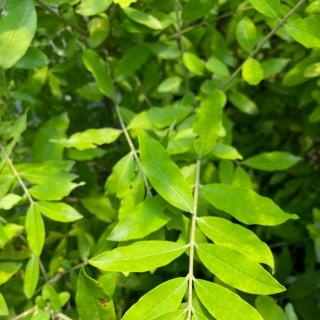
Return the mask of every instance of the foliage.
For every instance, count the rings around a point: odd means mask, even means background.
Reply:
[[[161,320],[263,320],[316,320],[320,314],[319,295],[320,273],[316,270],[320,260],[319,170],[320,72],[320,1],[302,0],[63,0],[0,0],[0,64],[2,75],[0,90],[0,215],[0,314],[4,319]]]

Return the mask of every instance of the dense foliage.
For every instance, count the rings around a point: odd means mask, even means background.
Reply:
[[[2,78],[0,89],[0,315],[5,319],[174,320],[318,320],[320,312],[320,199],[319,195],[320,145],[320,0],[0,0],[0,63]]]

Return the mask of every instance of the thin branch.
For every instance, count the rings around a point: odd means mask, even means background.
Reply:
[[[139,76],[135,77],[135,79],[138,85],[142,96],[148,106],[148,107],[152,107],[152,104],[148,96],[147,95],[145,88],[138,77]]]
[[[10,96],[10,92],[8,87],[8,83],[6,75],[6,71],[4,70],[2,70],[3,85],[5,93],[6,101],[6,102],[9,106],[11,98]]]
[[[13,174],[17,180],[19,184],[23,190],[31,206],[35,205],[34,204],[34,201],[31,196],[26,186],[21,177],[17,171],[11,160],[8,155],[5,149],[1,143],[0,145],[0,150],[2,154],[5,161],[6,161],[10,168]]]
[[[139,157],[127,128],[124,122],[118,103],[115,103],[115,108],[119,121],[122,131],[123,131],[128,144],[133,154],[135,160],[143,177],[147,192],[148,195],[151,195],[151,188],[149,185],[147,178],[143,172],[141,164]]]
[[[246,60],[241,63],[240,65],[233,73],[226,82],[222,85],[221,90],[226,90],[230,84],[239,74],[242,70],[243,66],[247,60],[254,57],[261,49],[285,23],[300,7],[307,0],[300,0],[286,15],[285,17],[280,20],[279,21],[276,25],[266,36],[255,48],[248,56]]]
[[[53,9],[40,0],[35,1],[44,9],[46,10],[54,17],[58,20],[62,22],[66,25],[70,27],[81,34],[82,36],[87,37],[88,35],[88,33],[84,30],[75,24],[69,21]]]
[[[191,320],[193,308],[192,304],[193,294],[194,269],[194,255],[196,243],[195,236],[196,230],[196,226],[198,207],[199,190],[200,184],[201,161],[202,160],[198,159],[196,165],[196,174],[194,186],[194,200],[192,216],[190,235],[190,243],[189,262],[188,285],[188,299],[187,316],[187,320]]]
[[[13,318],[11,319],[14,320],[19,320],[24,318],[32,314],[36,311],[37,307],[35,306],[31,308],[32,309],[27,310]]]
[[[62,313],[58,313],[55,315],[58,319],[65,320],[73,320],[71,318]]]

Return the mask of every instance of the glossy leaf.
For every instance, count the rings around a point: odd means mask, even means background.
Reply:
[[[256,30],[255,26],[251,19],[247,17],[246,17],[242,19],[241,19],[237,25],[236,32],[236,34],[237,40],[242,49],[248,52],[252,51],[256,44],[257,39]]]
[[[252,58],[248,58],[250,59],[246,60],[242,68],[242,76],[243,78],[248,84],[253,85],[258,85],[264,78],[264,71],[262,67],[258,61]]]
[[[105,144],[109,144],[113,142],[121,135],[122,131],[118,129],[110,128],[103,128],[101,129],[89,129],[85,131],[76,133],[72,135],[66,139],[54,140],[55,142],[60,144],[67,148],[76,148],[79,150],[84,150],[88,149],[95,148],[99,145]]]
[[[178,91],[179,88],[182,81],[183,80],[179,77],[171,77],[166,79],[162,82],[161,82],[158,88],[158,91],[162,93],[174,92]]]
[[[27,263],[25,270],[24,283],[23,289],[25,294],[27,298],[31,298],[34,294],[38,284],[39,278],[39,258],[35,256],[32,256]]]
[[[280,207],[275,204],[271,199],[259,195],[254,191],[225,184],[210,184],[201,187],[202,194],[207,200],[211,204],[218,209],[228,213],[238,220],[246,224],[258,224],[270,226],[277,225],[283,223],[289,219],[296,219],[299,217],[294,214],[289,214],[282,211]]]
[[[39,49],[30,47],[27,51],[26,53],[15,65],[16,68],[27,69],[41,68],[49,64],[49,60],[45,53]]]
[[[126,241],[130,240],[143,238],[153,232],[157,231],[162,227],[169,222],[170,218],[164,214],[165,202],[157,196],[152,198],[148,198],[134,208],[131,212],[127,212],[125,216],[118,222],[108,238],[109,240],[116,241]]]
[[[190,52],[186,52],[183,56],[183,62],[186,68],[193,74],[198,76],[202,76],[204,72],[204,62],[198,57],[194,54]]]
[[[274,18],[278,18],[280,14],[280,0],[269,0],[271,1],[265,0],[249,0],[250,4],[259,12],[264,15],[268,17]]]
[[[242,162],[242,163],[251,168],[265,171],[269,171],[286,170],[293,166],[303,159],[287,152],[273,151],[274,152],[263,153],[249,158]]]
[[[221,77],[228,77],[230,74],[228,67],[220,60],[215,57],[211,57],[206,63],[205,66],[209,71],[213,72],[216,76]]]
[[[76,11],[79,14],[85,16],[90,16],[98,14],[106,10],[111,5],[112,1],[113,0],[82,0]]]
[[[21,199],[21,197],[15,194],[9,193],[0,199],[0,209],[9,210],[15,206]]]
[[[213,147],[213,155],[221,159],[229,159],[231,160],[242,159],[242,156],[237,149],[231,146],[225,145],[220,143],[216,143]]]
[[[37,23],[37,19],[35,7],[33,0],[22,0],[18,1],[12,0],[8,0],[5,7],[7,12],[6,16],[2,16],[0,22],[0,67],[5,68],[10,68],[25,54],[30,45],[36,31]]]
[[[40,201],[36,203],[36,206],[41,213],[51,219],[55,221],[67,223],[67,222],[71,222],[76,221],[82,218],[82,215],[76,210],[72,207],[64,203],[60,202],[54,202]]]
[[[90,264],[104,271],[127,272],[142,272],[149,271],[162,266],[166,265],[184,253],[187,247],[186,245],[168,241],[161,241],[152,240],[137,242],[131,245],[117,248],[111,251],[106,251],[95,257],[89,260]]]
[[[202,156],[207,154],[211,152],[216,141],[222,124],[222,119],[223,109],[226,103],[226,98],[223,92],[218,90],[214,90],[211,94],[203,99],[197,113],[196,119],[193,128],[194,132],[198,134],[198,138],[195,142],[195,148],[198,154]]]
[[[0,292],[0,316],[9,316],[9,310],[6,302],[2,294]]]
[[[223,218],[217,217],[200,217],[197,222],[199,227],[203,233],[215,243],[235,250],[243,253],[253,260],[258,262],[267,264],[272,268],[274,268],[274,262],[272,253],[268,246],[263,242],[251,231],[237,224],[231,222]]]
[[[7,282],[10,278],[16,274],[21,267],[22,265],[21,263],[13,262],[0,262],[0,285],[1,285]]]
[[[83,320],[106,320],[104,319],[112,320],[116,320],[113,302],[109,296],[104,290],[101,284],[87,275],[84,269],[81,269],[79,276],[77,285],[76,300],[77,309],[80,317]]]
[[[112,99],[116,98],[115,97],[115,89],[108,69],[105,63],[99,55],[93,51],[89,49],[85,49],[82,56],[82,59],[85,66],[93,75],[97,83],[98,87],[102,94]]]
[[[141,163],[144,172],[150,181],[152,185],[163,198],[176,207],[184,211],[191,212],[193,200],[191,188],[189,186],[186,182],[181,173],[178,166],[172,161],[166,151],[161,144],[142,131],[139,135],[139,139]]]
[[[197,252],[200,259],[209,271],[216,275],[221,280],[227,284],[242,291],[255,294],[260,294],[267,295],[282,292],[286,289],[278,283],[263,267],[242,253],[226,247],[214,244],[199,244],[197,247]]]
[[[161,316],[154,318],[151,319],[153,320],[185,320],[186,315],[186,311],[184,310],[179,310],[177,311],[169,312],[164,314]]]
[[[234,91],[230,93],[228,97],[231,103],[238,109],[242,112],[250,115],[254,115],[258,113],[259,111],[257,106],[255,102],[248,97],[242,93]]]
[[[43,220],[40,212],[37,206],[30,206],[26,214],[25,227],[26,230],[28,243],[32,251],[36,256],[40,256],[42,249],[44,245],[45,237],[45,228]]]
[[[156,287],[139,299],[139,301],[135,304],[127,311],[122,320],[135,320],[137,319],[142,320],[157,319],[157,317],[162,316],[168,312],[177,310],[180,305],[187,288],[187,280],[184,278],[176,278],[163,283]]]
[[[241,298],[235,293],[227,289],[220,285],[203,280],[198,280],[198,278],[195,282],[195,290],[201,302],[215,319],[220,320],[263,320],[262,316],[247,302]]]

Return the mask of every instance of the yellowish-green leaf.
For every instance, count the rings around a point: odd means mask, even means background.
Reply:
[[[37,206],[30,206],[27,212],[26,216],[25,225],[28,243],[34,255],[39,256],[41,254],[45,239],[45,228],[43,220],[40,212]]]
[[[159,285],[140,298],[138,302],[131,307],[126,313],[122,319],[123,320],[151,320],[167,319],[166,317],[162,318],[165,314],[172,311],[176,311],[179,307],[181,303],[187,288],[187,282],[186,278],[176,278],[163,283]],[[159,319],[156,317],[160,317]]]
[[[204,62],[198,57],[194,54],[190,52],[186,52],[183,56],[183,62],[186,68],[193,74],[198,76],[202,76],[204,72]]]
[[[225,184],[210,184],[201,187],[201,192],[208,202],[218,209],[228,213],[238,220],[246,224],[257,224],[271,226],[280,224],[290,219],[296,219],[299,217],[294,214],[289,214],[282,211],[280,207],[275,204],[271,199],[261,196],[252,190],[237,187]]]
[[[185,320],[186,318],[186,310],[177,310],[179,311],[174,311],[166,313],[161,316],[154,318],[151,319],[154,320]]]
[[[237,25],[236,32],[236,37],[238,42],[242,49],[246,51],[247,52],[251,52],[256,45],[257,38],[256,29],[254,24],[250,18],[246,17],[242,18]]]
[[[177,165],[172,161],[167,152],[162,146],[161,144],[144,132],[139,133],[139,139],[141,163],[144,172],[150,181],[152,185],[163,198],[176,207],[184,211],[192,212],[193,199],[191,187],[188,184],[183,177]]]
[[[99,145],[105,144],[109,144],[113,142],[121,135],[122,131],[118,129],[110,128],[104,128],[100,129],[89,129],[83,132],[79,132],[72,135],[68,138],[53,141],[62,145],[67,148],[75,148],[79,150],[83,150],[88,149],[95,148]]]
[[[9,193],[0,199],[0,209],[9,210],[15,206],[21,199],[21,196],[15,194]]]
[[[215,57],[211,57],[206,63],[205,66],[208,70],[215,74],[216,76],[225,78],[226,76],[227,78],[230,74],[228,67],[220,60]]]
[[[98,88],[102,94],[112,99],[116,98],[115,97],[115,89],[108,69],[106,64],[98,54],[94,51],[89,49],[85,49],[82,56],[82,59],[85,66],[93,75],[97,83]]]
[[[263,317],[264,320],[289,320],[287,316],[283,310],[277,304],[275,300],[270,297],[266,296],[258,296],[256,300],[255,299],[255,304],[256,308]]]
[[[231,146],[219,143],[216,143],[213,147],[213,155],[221,159],[226,159],[233,160],[242,159],[242,155],[239,153],[237,149]]]
[[[165,202],[159,197],[149,197],[129,212],[118,222],[108,238],[109,240],[116,241],[126,241],[130,240],[143,238],[148,235],[158,230],[162,227],[169,222],[170,218],[164,214]]]
[[[259,111],[255,102],[245,95],[239,92],[234,91],[230,93],[228,97],[231,103],[238,109],[242,112],[250,115],[254,115],[258,113]]]
[[[168,78],[161,82],[158,88],[158,91],[162,93],[166,93],[173,92],[171,93],[177,92],[179,88],[182,81],[181,77],[175,76],[173,77]]]
[[[101,45],[108,36],[110,31],[110,24],[109,19],[107,15],[100,15],[100,17],[97,17],[91,20],[88,24],[89,33],[90,37],[90,43],[93,48],[95,48]]]
[[[218,90],[214,90],[211,94],[203,99],[197,113],[196,119],[193,128],[194,132],[198,134],[198,138],[194,143],[197,153],[201,156],[205,155],[211,152],[215,143],[217,139],[221,128],[222,122],[223,109],[226,103],[226,99],[225,95],[222,91]]]
[[[127,272],[146,272],[168,264],[184,253],[188,249],[186,245],[168,241],[161,241],[154,240],[150,241],[145,241],[137,242],[131,245],[117,248],[111,251],[106,251],[89,260],[90,264],[104,271]]]
[[[101,284],[87,275],[84,269],[81,269],[79,276],[77,285],[76,300],[77,310],[81,319],[82,320],[116,320],[113,302],[109,296],[104,290]]]
[[[249,0],[250,4],[260,13],[268,17],[274,18],[278,18],[280,14],[281,10],[280,9],[280,0]]]
[[[110,222],[115,219],[116,214],[109,199],[106,196],[98,194],[97,195],[93,195],[85,198],[82,198],[81,201],[86,209],[91,213],[93,214],[99,219],[106,222]]]
[[[82,215],[76,210],[72,207],[64,203],[60,202],[54,202],[40,201],[35,204],[35,205],[39,210],[40,212],[49,218],[55,221],[67,223],[68,222],[72,222],[78,220],[82,218]]]
[[[139,0],[113,0],[114,3],[119,4],[122,8],[126,8],[130,6],[133,3],[137,2]]]
[[[282,292],[286,289],[276,281],[263,267],[253,260],[242,253],[226,247],[215,244],[199,244],[197,247],[197,252],[200,259],[207,269],[228,285],[245,292],[256,294],[268,295]]]
[[[21,263],[11,262],[0,262],[0,285],[1,285],[7,282],[13,275],[17,273],[17,271],[21,268],[22,264]]]
[[[307,48],[320,48],[320,28],[319,19],[317,15],[311,16],[304,19],[300,18],[291,20],[285,24],[285,29],[293,39],[300,43]]]
[[[0,316],[4,317],[5,316],[9,316],[9,312],[7,304],[2,294],[0,292]]]
[[[24,284],[23,288],[25,296],[30,299],[33,295],[37,287],[39,279],[39,258],[35,256],[32,256],[27,263],[25,271],[24,280]]]
[[[263,320],[262,316],[248,303],[235,293],[218,284],[209,282],[204,280],[200,280],[196,279],[195,284],[195,290],[197,295],[202,303],[205,307],[215,319],[220,320]]]
[[[245,62],[242,68],[242,76],[243,78],[248,84],[253,85],[258,85],[264,78],[264,71],[260,63],[256,59],[250,58],[245,61]]]
[[[272,253],[268,246],[258,238],[254,232],[239,225],[231,222],[223,218],[217,217],[202,217],[197,219],[197,223],[202,232],[215,243],[241,252],[250,258],[260,263],[264,263],[268,265],[273,269],[274,267],[274,261]]]
[[[79,15],[86,16],[90,16],[98,14],[104,12],[111,5],[112,1],[113,0],[82,0],[80,5],[77,7],[76,11]]]
[[[0,67],[5,68],[10,68],[24,55],[29,47],[36,30],[37,24],[37,19],[35,7],[33,0],[22,0],[18,1],[12,0],[8,0],[5,5],[6,15],[1,17],[0,22]]]
[[[262,153],[258,155],[249,158],[242,162],[242,163],[251,168],[265,171],[269,171],[286,170],[295,165],[303,159],[288,152],[276,151],[272,152]]]

